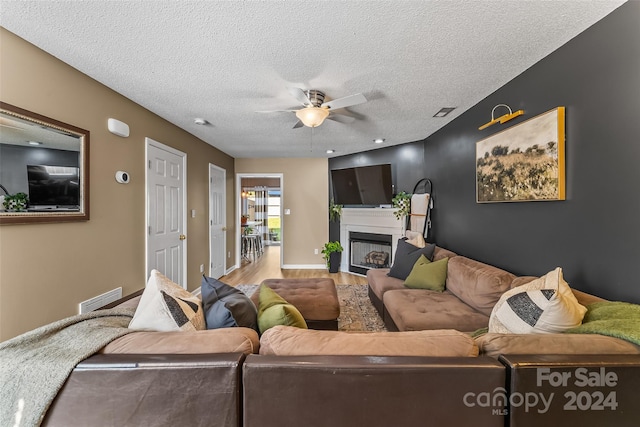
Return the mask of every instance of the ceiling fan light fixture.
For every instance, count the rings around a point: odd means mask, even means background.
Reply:
[[[310,127],[316,127],[322,124],[329,114],[329,110],[327,108],[313,107],[307,107],[296,111],[296,116],[305,126]]]

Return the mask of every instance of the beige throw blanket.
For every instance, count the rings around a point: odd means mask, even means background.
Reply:
[[[0,426],[36,426],[40,425],[47,410],[64,384],[68,376],[78,363],[95,353],[111,341],[130,332],[127,327],[135,311],[131,308],[117,308],[108,310],[100,310],[64,319],[39,328],[4,342],[0,343]]]
[[[422,233],[425,231],[425,227],[426,215],[428,208],[430,198],[430,194],[413,194],[411,198],[411,202],[410,206],[411,210],[410,223],[410,230],[415,231]]]

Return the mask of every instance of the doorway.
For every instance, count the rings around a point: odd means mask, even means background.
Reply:
[[[149,138],[145,138],[147,163],[146,172],[146,202],[147,216],[146,262],[147,278],[152,269],[156,269],[171,280],[186,289],[187,280],[186,259],[186,202],[185,198],[186,190],[186,154]]]
[[[217,279],[225,274],[226,266],[226,213],[226,170],[209,163],[209,229],[210,261],[209,276],[213,278]]]
[[[284,246],[282,213],[282,202],[283,193],[282,188],[283,174],[237,174],[238,211],[240,214],[238,220],[237,251],[236,258],[239,262],[239,266],[254,261],[263,254],[265,249],[270,246]],[[279,259],[280,269],[283,264],[283,247],[281,247]],[[258,245],[254,246],[257,239]]]

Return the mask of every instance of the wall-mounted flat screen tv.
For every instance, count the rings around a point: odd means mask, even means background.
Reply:
[[[32,208],[77,208],[79,205],[80,191],[79,168],[75,167],[40,165],[27,165],[27,170],[29,193],[29,206]]]
[[[334,203],[344,205],[365,205],[374,206],[392,204],[393,188],[391,168],[391,164],[383,164],[379,165],[331,170],[331,177],[333,188]]]

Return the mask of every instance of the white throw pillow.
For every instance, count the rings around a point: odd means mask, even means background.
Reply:
[[[160,273],[156,270],[152,270],[148,281],[133,318],[129,325],[130,329],[154,331],[193,331],[206,329],[202,304],[199,298],[193,295]]]
[[[538,333],[558,333],[576,327],[580,325],[587,309],[578,302],[562,275],[562,269],[558,267],[554,270],[539,278],[521,286],[512,289],[504,293],[494,307],[490,316],[489,333],[513,333],[517,334]]]

